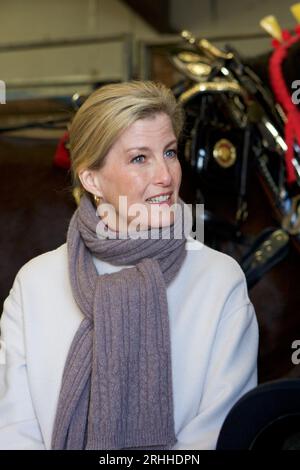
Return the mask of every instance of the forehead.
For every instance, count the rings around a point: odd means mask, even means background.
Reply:
[[[162,140],[175,138],[175,135],[170,117],[168,115],[161,113],[149,117],[137,120],[126,129],[119,137],[117,141],[120,145],[124,146],[131,145],[150,144]]]

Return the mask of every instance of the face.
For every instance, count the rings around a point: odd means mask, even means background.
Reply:
[[[116,225],[112,220],[101,215],[104,221],[112,230],[119,230],[123,227],[134,226],[134,221],[137,213],[130,213],[130,207],[137,204],[142,205],[142,210],[138,216],[139,228],[143,230],[151,228],[165,227],[173,223],[174,219],[170,206],[178,201],[179,190],[181,181],[181,168],[177,154],[177,141],[170,118],[165,114],[161,113],[154,116],[136,121],[123,132],[108,152],[104,166],[96,171],[85,170],[81,175],[81,180],[87,190],[103,198],[99,208],[104,202],[112,205],[117,215]],[[126,196],[127,207],[120,203],[119,196]],[[88,188],[84,182],[92,182],[94,189]]]

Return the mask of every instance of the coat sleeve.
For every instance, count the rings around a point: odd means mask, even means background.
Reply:
[[[1,344],[0,367],[0,449],[31,449],[40,450],[45,448],[41,433],[32,402],[27,372],[26,352],[24,336],[22,303],[20,282],[17,276],[9,295],[4,304],[4,310],[1,319]]]
[[[245,305],[223,316],[219,323],[213,345],[202,394],[197,415],[182,428],[177,436],[178,441],[172,450],[189,449],[207,450],[215,449],[218,436],[222,425],[228,413],[240,397],[257,385],[257,361],[258,339],[258,328],[254,308],[249,300]]]

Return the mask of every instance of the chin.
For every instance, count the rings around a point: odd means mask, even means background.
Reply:
[[[170,204],[159,204],[151,205],[151,210],[149,204],[141,206],[144,211],[135,219],[135,217],[131,217],[126,221],[131,225],[131,229],[135,229],[133,228],[138,225],[140,230],[144,230],[157,229],[171,226],[174,222],[174,211],[170,209],[174,203],[172,200]]]
[[[172,215],[171,217],[167,216],[159,217],[160,218],[155,218],[149,222],[148,228],[151,229],[168,227],[174,223],[174,216]]]
[[[156,229],[161,228],[168,227],[174,223],[174,213],[171,209],[170,211],[170,206],[168,204],[158,207],[158,206],[153,209],[148,215],[148,225],[149,229],[151,228]]]

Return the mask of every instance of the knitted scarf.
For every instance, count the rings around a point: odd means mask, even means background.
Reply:
[[[165,228],[157,229],[159,239],[111,239],[88,196],[84,195],[70,222],[67,237],[70,282],[75,300],[84,316],[72,342],[65,365],[52,437],[52,449],[110,449],[139,448],[170,449],[176,442],[174,427],[170,334],[166,288],[177,274],[186,255],[183,219],[176,211],[174,224],[167,228],[171,236],[168,240],[164,238]],[[98,275],[92,256],[119,266],[129,266],[115,273]],[[187,207],[180,199],[178,208]],[[176,231],[181,233],[181,239],[173,236]]]

